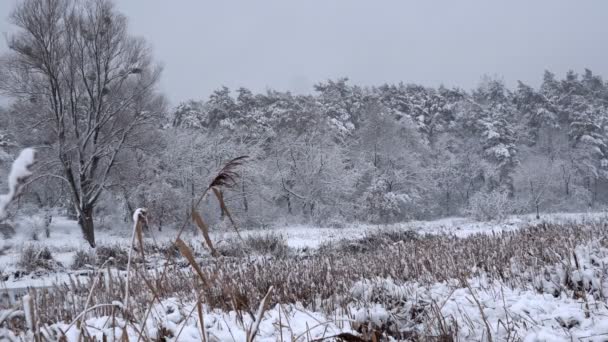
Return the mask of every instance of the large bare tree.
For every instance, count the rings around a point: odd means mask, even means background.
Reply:
[[[85,239],[94,247],[95,243],[93,213],[99,197],[111,184],[111,176],[125,150],[136,147],[139,137],[154,121],[163,106],[162,97],[155,92],[161,69],[152,62],[149,49],[145,41],[128,35],[126,18],[116,11],[110,0],[25,0],[17,6],[9,18],[19,29],[9,40],[10,52],[3,57],[0,69],[0,89],[17,100],[35,105],[39,112],[36,125],[52,132],[50,144],[55,152],[59,172],[55,175],[67,182]]]

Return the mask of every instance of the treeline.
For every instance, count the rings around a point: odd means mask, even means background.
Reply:
[[[582,76],[569,71],[561,81],[547,71],[538,90],[521,83],[511,91],[500,80],[485,78],[471,93],[460,89],[433,88],[402,84],[366,88],[350,85],[343,79],[317,84],[313,96],[296,96],[283,92],[270,91],[265,94],[253,94],[243,87],[232,94],[226,87],[216,91],[205,101],[192,101],[179,106],[172,117],[172,129],[199,137],[201,143],[213,141],[212,146],[231,146],[223,155],[228,156],[234,151],[251,154],[252,158],[243,181],[241,209],[266,218],[295,217],[320,223],[355,220],[381,222],[470,214],[483,218],[490,218],[512,212],[579,210],[602,207],[606,200],[604,193],[608,165],[606,141],[608,86],[601,78],[587,69]]]
[[[601,208],[606,202],[608,160],[607,156],[608,84],[588,70],[581,75],[569,71],[562,80],[547,71],[538,90],[520,82],[515,89],[508,89],[500,80],[485,78],[475,90],[432,88],[409,84],[362,87],[351,85],[344,79],[319,83],[313,95],[294,95],[288,92],[269,91],[260,95],[242,87],[233,92],[224,87],[214,92],[207,100],[185,102],[159,120],[142,137],[146,143],[124,149],[98,211],[103,214],[126,214],[136,207],[149,206],[156,225],[171,225],[181,218],[216,170],[229,159],[242,155],[250,156],[238,185],[225,194],[225,200],[245,225],[258,226],[288,221],[323,225],[357,221],[380,223],[458,215],[473,215],[482,219],[496,218],[509,213],[583,210]],[[43,187],[33,187],[30,195],[42,206],[70,205],[62,181],[49,179]],[[23,104],[17,103],[4,114],[14,122],[23,114]],[[2,134],[6,147],[13,130]],[[13,135],[12,140],[33,140],[29,134],[26,139]]]

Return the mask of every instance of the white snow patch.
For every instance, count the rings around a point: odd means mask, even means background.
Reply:
[[[4,218],[6,214],[5,211],[8,205],[18,193],[20,182],[32,175],[32,173],[29,169],[33,164],[35,160],[35,150],[31,148],[23,149],[16,160],[12,163],[11,170],[8,177],[8,193],[6,194],[0,195],[0,219]]]

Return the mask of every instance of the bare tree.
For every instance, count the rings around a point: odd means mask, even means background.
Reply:
[[[526,206],[531,206],[536,214],[536,218],[540,219],[541,208],[547,211],[547,206],[556,202],[559,197],[560,189],[560,176],[561,172],[559,162],[551,159],[550,157],[534,155],[523,160],[515,174],[515,183],[519,192],[519,196]]]
[[[13,98],[35,104],[40,112],[37,125],[52,131],[52,146],[59,163],[59,177],[67,182],[85,239],[94,247],[95,241],[93,214],[96,203],[103,192],[110,185],[111,173],[116,168],[122,152],[137,145],[138,135],[152,123],[163,106],[162,98],[155,92],[161,69],[152,63],[149,50],[144,40],[132,37],[127,32],[127,19],[115,10],[111,0],[24,0],[16,8],[9,18],[20,30],[9,39],[10,52],[3,57],[0,78],[0,89]]]

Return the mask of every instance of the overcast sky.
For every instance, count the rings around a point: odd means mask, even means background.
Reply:
[[[273,1],[261,0],[223,1],[183,0],[117,0],[118,7],[130,20],[131,32],[144,37],[152,44],[156,59],[165,65],[162,86],[173,105],[190,98],[201,99],[223,84],[231,88],[244,86],[259,92],[269,88],[309,93],[313,84],[324,79],[348,76],[355,84],[370,85],[402,81],[434,86],[442,84],[472,89],[483,74],[496,75],[503,78],[509,86],[515,86],[517,79],[538,86],[545,68],[561,76],[570,68],[582,73],[585,67],[608,78],[608,0],[511,0],[507,1],[469,0],[421,1],[329,0]],[[5,18],[0,24],[0,32],[10,32],[6,18],[16,0],[0,0],[0,12]],[[0,50],[5,51],[6,45],[3,38]]]

